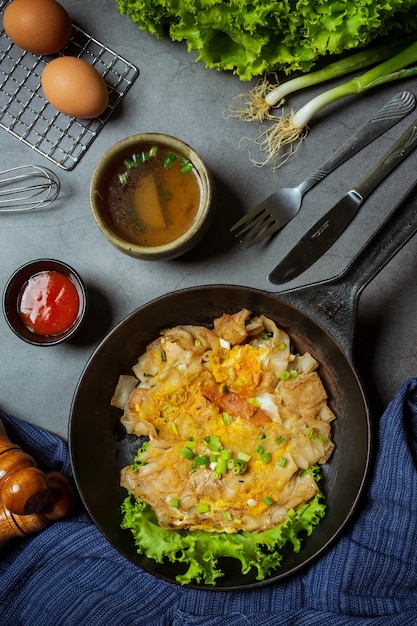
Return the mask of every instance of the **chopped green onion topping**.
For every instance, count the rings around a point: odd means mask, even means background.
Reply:
[[[205,467],[207,466],[208,462],[208,457],[205,455],[200,455],[195,458],[195,462],[196,466]]]
[[[180,507],[179,506],[179,499],[177,498],[173,498],[171,501],[171,507],[176,508]]]
[[[224,510],[223,515],[224,520],[229,521],[233,520],[232,519],[232,517],[229,511],[225,511]]]
[[[227,394],[229,390],[227,385],[224,385],[222,391],[222,392],[226,394],[226,392]]]
[[[230,414],[225,411],[222,415],[223,417],[223,423],[227,425],[231,423],[232,419],[230,415]]]
[[[168,153],[165,159],[164,163],[164,167],[166,168],[170,168],[177,158],[175,154],[171,153]]]
[[[180,455],[189,460],[193,460],[195,456],[194,452],[188,447],[181,448]]]
[[[205,513],[209,511],[210,510],[210,506],[207,504],[199,504],[201,505],[197,505],[197,511],[200,513]]]
[[[224,474],[226,472],[227,468],[227,463],[226,459],[220,458],[217,461],[215,471],[220,474]]]
[[[251,456],[250,455],[243,452],[239,452],[237,456],[239,458],[237,459],[245,462],[248,463],[251,458]]]
[[[285,442],[285,437],[281,436],[276,439],[276,443],[279,445]]]
[[[185,157],[181,157],[180,162],[181,160],[181,171],[183,174],[187,174],[191,172],[193,168],[193,166],[191,162],[186,158]]]
[[[284,370],[280,375],[280,380],[282,381],[286,381],[288,380],[290,376],[290,372],[288,370]]]
[[[277,463],[279,467],[284,468],[286,467],[288,461],[287,460],[285,457],[280,457],[280,458]]]
[[[270,453],[268,452],[266,452],[261,455],[261,457],[262,463],[266,464],[266,463],[270,462],[271,458]]]
[[[175,422],[172,422],[171,425],[172,430],[175,435],[178,435],[179,433],[177,426]]]
[[[247,401],[252,405],[258,408],[262,405],[261,404],[259,400],[255,397],[251,397],[250,399],[249,397]]]
[[[228,460],[230,459],[232,455],[232,451],[230,449],[226,449],[226,448],[221,451],[221,455],[220,455],[222,459]]]
[[[124,172],[118,175],[120,176],[118,177],[119,181],[121,184],[125,184],[127,181],[127,174]]]
[[[158,149],[158,146],[154,145],[155,146],[152,146],[149,152],[149,156],[151,157],[155,157],[157,153]]]
[[[277,349],[281,351],[286,349],[286,344],[283,342],[281,342],[277,345]]]
[[[209,436],[204,439],[204,440],[208,447],[210,451],[219,451],[222,449],[222,445],[219,437],[217,436]]]
[[[240,475],[244,474],[247,470],[247,463],[241,459],[237,459],[235,462],[233,469],[232,467],[232,472],[236,475]]]
[[[267,496],[262,499],[264,503],[268,506],[272,506],[270,505],[274,504],[274,500],[271,497]]]
[[[263,447],[258,444],[255,447],[255,451],[260,455],[261,455],[265,452],[264,451]]]

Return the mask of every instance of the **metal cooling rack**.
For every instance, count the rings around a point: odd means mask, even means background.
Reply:
[[[139,74],[138,69],[130,63],[73,24],[73,35],[68,44],[59,54],[83,58],[96,68],[106,82],[109,93],[109,105],[103,115],[95,119],[82,120],[69,117],[57,111],[45,100],[40,84],[42,71],[48,62],[57,55],[49,56],[38,56],[24,51],[10,41],[2,28],[0,35],[0,127],[7,131],[61,168],[70,170],[74,168],[98,134],[114,110]],[[0,0],[0,17],[10,0]]]

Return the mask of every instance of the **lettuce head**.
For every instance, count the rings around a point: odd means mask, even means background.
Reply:
[[[364,47],[378,37],[400,32],[410,32],[417,28],[417,0],[200,0],[116,0],[120,14],[127,14],[140,29],[159,38],[167,36],[174,41],[185,41],[189,52],[197,51],[197,61],[203,61],[208,68],[233,71],[243,81],[270,71],[281,71],[287,74],[294,71],[307,72],[321,57],[343,53],[348,50]]]

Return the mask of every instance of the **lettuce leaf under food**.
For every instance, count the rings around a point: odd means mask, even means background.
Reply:
[[[245,532],[232,534],[224,533],[212,533],[204,531],[185,531],[165,530],[158,525],[156,515],[150,507],[138,498],[128,495],[122,505],[122,528],[130,530],[133,534],[138,553],[142,554],[158,563],[168,560],[173,563],[181,562],[189,566],[184,574],[178,575],[175,580],[182,585],[192,583],[214,585],[217,578],[224,575],[217,560],[221,557],[230,557],[240,561],[242,574],[246,574],[254,567],[257,572],[256,579],[262,581],[274,570],[280,566],[282,559],[282,548],[287,544],[291,544],[295,553],[300,550],[303,538],[311,534],[316,526],[325,515],[324,495],[319,491],[312,500],[295,510],[291,510],[284,522],[272,529],[259,533]]]
[[[127,14],[140,29],[159,38],[168,36],[174,41],[185,41],[189,51],[197,51],[197,60],[205,63],[207,67],[219,70],[231,70],[243,80],[249,80],[253,77],[269,71],[282,71],[288,73],[298,70],[308,72],[320,57],[366,46],[378,37],[400,32],[410,32],[417,28],[417,0],[314,0],[194,0],[116,0],[121,14]]]

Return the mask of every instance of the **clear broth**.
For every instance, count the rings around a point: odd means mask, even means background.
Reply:
[[[115,232],[123,238],[134,244],[148,247],[161,246],[176,240],[190,228],[198,211],[201,195],[201,184],[198,174],[184,156],[177,151],[158,146],[154,154],[155,146],[145,145],[142,152],[136,152],[139,163],[135,162],[132,154],[127,154],[115,167],[104,181],[100,191],[107,214],[107,219]],[[145,160],[141,160],[142,153],[149,157]]]

